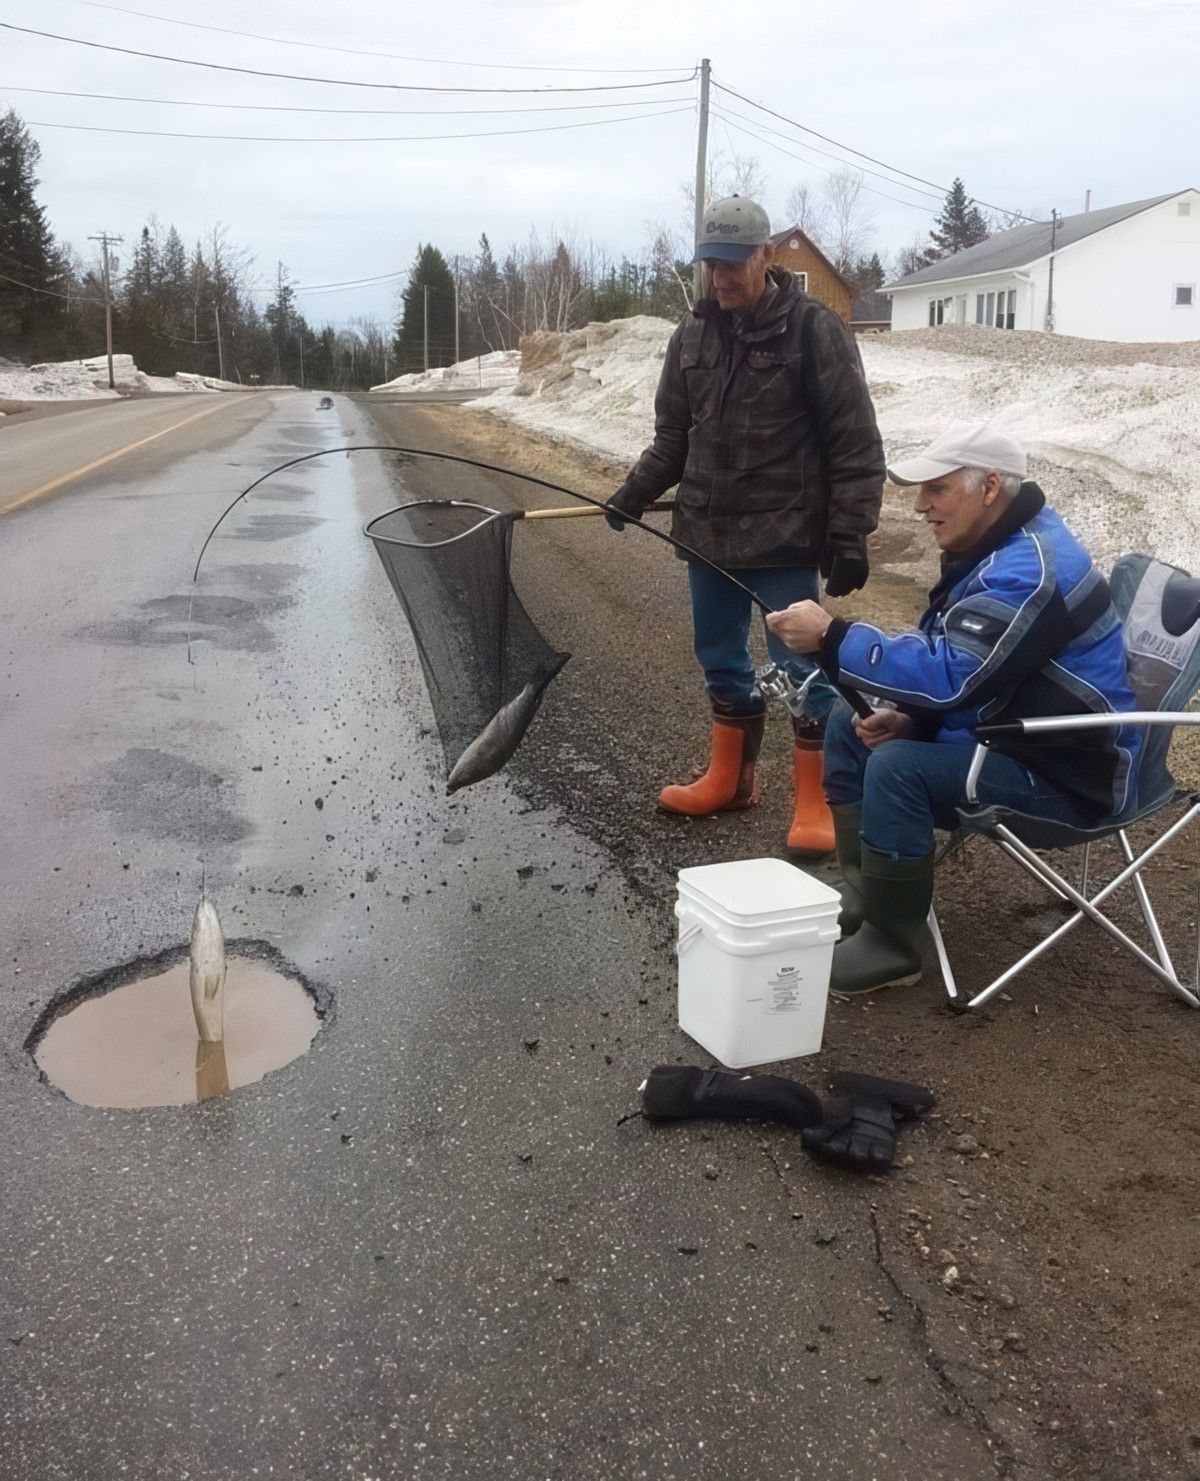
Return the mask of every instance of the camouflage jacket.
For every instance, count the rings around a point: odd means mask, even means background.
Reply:
[[[883,451],[857,347],[851,334],[832,311],[800,289],[794,274],[773,267],[769,274],[774,288],[754,313],[737,320],[705,299],[671,336],[655,400],[655,437],[629,474],[625,486],[644,507],[678,484],[672,534],[725,568],[816,566],[826,542],[860,544],[877,525],[885,471]]]

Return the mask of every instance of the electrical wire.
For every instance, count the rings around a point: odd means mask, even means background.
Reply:
[[[0,279],[28,291],[80,302],[103,304],[106,300],[75,293],[64,293],[53,289],[41,288],[22,282],[3,273],[0,273]]]
[[[371,49],[358,49],[247,32],[155,14],[104,3],[99,0],[74,0],[85,7],[216,33],[312,50],[373,58],[478,69],[567,73],[608,74],[640,74],[674,69],[643,67],[625,68],[585,67],[492,63],[432,58],[389,53]]]
[[[721,117],[727,120],[738,119],[760,130],[841,165],[850,167],[860,174],[870,175],[898,188],[903,188],[941,203],[945,197],[945,193],[926,189],[921,186],[904,184],[904,182],[817,147],[796,139],[757,120],[735,111],[722,103],[719,107]]]
[[[473,87],[358,81],[243,67],[151,52],[0,22],[0,29],[119,54],[218,71],[284,80],[391,91],[463,94],[539,94],[634,90],[690,81],[696,76],[695,71],[682,77],[662,78],[644,82],[571,86],[525,87]]]
[[[830,175],[835,173],[813,164],[811,160],[785,148],[771,139],[744,125],[728,120],[721,109],[714,108],[715,115],[733,129],[810,167],[817,169],[819,173]],[[930,209],[928,202],[920,202],[904,199],[890,195],[864,182],[862,188],[894,203],[928,214]]]
[[[75,124],[26,120],[28,127],[132,136],[221,141],[315,144],[349,144],[440,141],[524,135],[610,125],[619,123],[671,116],[685,112],[694,112],[693,104],[660,112],[641,113],[615,118],[595,119],[555,125],[545,125],[526,128],[476,131],[446,134],[425,134],[401,136],[260,136],[198,133],[178,131],[147,130],[84,124]]]
[[[499,115],[611,109],[633,106],[631,100],[603,102],[487,108],[421,109],[322,108],[293,105],[274,105],[210,102],[181,99],[150,98],[68,90],[39,88],[0,84],[0,94],[20,93],[178,107],[186,107],[233,111],[274,112],[350,116],[413,116],[442,117]],[[689,101],[682,94],[656,99],[637,99],[637,105]]]
[[[899,175],[936,191],[943,197],[949,193],[950,188],[896,167],[856,149],[774,110],[713,79],[713,86],[772,117],[859,158],[880,166],[894,175]],[[972,203],[1002,213],[1007,217],[1015,217],[1024,222],[1034,222],[1032,218],[979,198],[972,198]],[[894,181],[898,186],[903,184],[899,181]]]

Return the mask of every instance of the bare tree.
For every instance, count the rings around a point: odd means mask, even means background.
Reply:
[[[709,155],[706,164],[705,206],[732,195],[739,195],[760,204],[768,192],[768,179],[757,156],[729,151],[717,150]],[[695,179],[685,179],[679,187],[686,205],[681,228],[684,241],[692,242],[694,234],[695,212]]]
[[[828,175],[824,187],[824,200],[828,223],[824,245],[839,272],[849,274],[870,240],[875,224],[874,212],[863,202],[863,176],[859,173],[846,168]]]
[[[793,186],[786,200],[784,209],[787,225],[799,227],[808,237],[819,245],[823,243],[828,227],[827,212],[824,204],[812,186],[806,182],[797,182]]]
[[[917,271],[926,263],[929,246],[928,233],[917,231],[910,242],[898,251],[895,266],[895,275],[900,278]]]

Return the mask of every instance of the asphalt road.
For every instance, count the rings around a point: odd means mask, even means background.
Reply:
[[[1033,1438],[1019,1461],[928,1343],[925,1317],[890,1270],[874,1219],[875,1186],[808,1165],[793,1133],[744,1127],[649,1128],[637,1114],[637,1084],[657,1061],[704,1058],[674,1027],[672,958],[639,894],[560,805],[532,806],[504,776],[448,800],[420,673],[398,608],[360,525],[407,490],[375,454],[314,460],[267,483],[230,517],[205,557],[186,649],[191,567],[208,527],[241,486],[277,461],[377,435],[352,402],[266,393],[236,400],[25,505],[0,523],[0,648],[6,837],[0,859],[0,1110],[5,1126],[0,1284],[0,1475],[27,1477],[701,1477],[960,1478],[1047,1471]],[[230,936],[270,946],[307,977],[328,1013],[311,1053],[252,1088],[187,1110],[95,1111],[75,1106],[40,1081],[24,1042],[45,1005],[79,980],[184,944],[203,869]],[[53,445],[68,415],[21,427],[26,487],[7,464],[4,503],[100,439],[102,412],[66,456]],[[460,476],[423,468],[419,487],[461,494]]]

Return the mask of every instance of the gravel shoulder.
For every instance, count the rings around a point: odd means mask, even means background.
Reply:
[[[851,1187],[844,1202],[869,1224],[876,1260],[896,1294],[888,1319],[905,1320],[946,1392],[948,1409],[978,1417],[1003,1473],[1081,1476],[1200,1476],[1198,1308],[1192,1272],[1200,1261],[1199,1097],[1193,1068],[1200,1020],[1166,998],[1096,931],[1080,928],[981,1014],[958,1018],[945,1008],[932,959],[921,986],[854,1005],[832,1005],[821,1063],[920,1080],[940,1096],[938,1117],[908,1140],[903,1165],[888,1179]],[[656,971],[670,978],[675,872],[684,865],[780,853],[789,812],[787,727],[780,718],[768,729],[762,805],[748,813],[698,823],[659,815],[652,804],[658,788],[698,760],[707,728],[701,690],[692,656],[683,567],[665,547],[630,532],[615,536],[597,519],[517,527],[513,578],[526,606],[555,643],[574,652],[509,773],[531,804],[555,804],[609,856],[653,926]],[[982,982],[1060,918],[1024,877],[977,845],[947,863],[938,887],[948,945],[965,983]],[[382,407],[366,410],[387,438],[484,458],[605,498],[624,470],[487,417],[452,407]],[[1196,929],[1194,855],[1173,848],[1152,872],[1170,944],[1184,959]],[[922,593],[910,580],[887,574],[837,607],[888,626],[906,625],[920,608]],[[464,472],[464,496],[514,505],[525,499],[520,483]],[[775,1166],[795,1208],[802,1210],[820,1171],[800,1162]],[[433,476],[409,463],[404,482],[411,493],[436,492]],[[1137,939],[1141,934],[1132,898],[1116,914]],[[886,527],[876,566],[901,555]],[[1195,752],[1180,757],[1179,779],[1197,782]],[[816,1070],[807,1062],[791,1068],[808,1080]],[[533,489],[536,505],[559,500]],[[697,1057],[680,1036],[680,1058]]]

